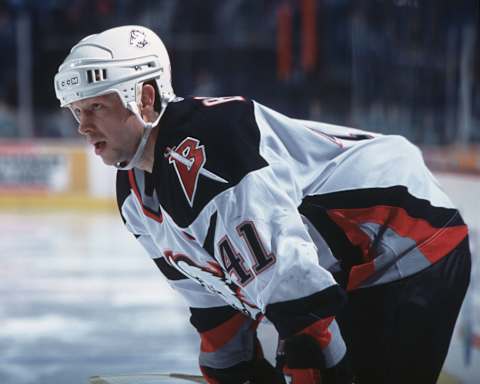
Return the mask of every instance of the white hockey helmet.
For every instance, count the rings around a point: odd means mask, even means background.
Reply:
[[[142,154],[145,144],[152,127],[157,125],[169,101],[175,98],[171,82],[171,70],[169,57],[166,49],[160,38],[150,29],[140,26],[129,25],[113,28],[98,34],[87,36],[74,46],[59,68],[54,80],[55,91],[61,107],[70,107],[71,103],[84,99],[112,93],[118,94],[124,106],[137,116],[144,124],[145,131],[136,153],[128,165],[117,164],[117,168],[126,169],[131,168]],[[156,122],[145,122],[142,118],[138,109],[137,100],[143,83],[150,80],[155,80],[162,108]]]

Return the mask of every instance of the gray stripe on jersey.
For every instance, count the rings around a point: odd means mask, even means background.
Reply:
[[[377,272],[374,276],[364,281],[359,287],[363,287],[385,283],[400,279],[422,270],[432,264],[417,247],[416,241],[410,238],[401,236],[390,228],[386,228],[374,223],[364,223],[359,227],[372,238],[372,235],[377,237],[381,229],[383,232],[375,247],[375,253],[376,257],[373,261]]]
[[[346,352],[346,346],[341,336],[339,328],[337,323],[334,319],[328,328],[332,335],[331,341],[326,348],[322,349],[323,355],[325,362],[326,367],[329,368],[334,366],[339,363],[344,356]]]

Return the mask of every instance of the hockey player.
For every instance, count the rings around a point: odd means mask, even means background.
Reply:
[[[199,362],[202,373],[209,383],[352,383],[362,384],[435,383],[445,358],[454,326],[469,281],[470,259],[466,224],[424,164],[420,151],[401,136],[385,136],[348,128],[291,119],[245,97],[177,98],[172,89],[168,54],[160,39],[151,30],[138,26],[123,26],[87,37],[72,48],[55,77],[55,90],[62,107],[69,107],[80,124],[78,129],[106,164],[117,167],[117,201],[125,226],[139,240],[173,288],[185,296],[191,307],[191,322],[201,337]],[[276,369],[265,360],[256,335],[257,323],[264,316],[273,323],[280,334]]]

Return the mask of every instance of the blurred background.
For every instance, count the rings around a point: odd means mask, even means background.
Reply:
[[[470,226],[474,266],[472,282],[444,369],[452,383],[480,383],[480,280],[478,262],[480,255],[480,76],[479,0],[145,0],[0,0],[0,382],[8,384],[51,383],[85,383],[90,374],[141,371],[196,371],[197,338],[189,324],[185,304],[166,286],[153,264],[123,228],[114,206],[114,171],[102,165],[78,135],[70,111],[60,109],[53,90],[53,75],[71,47],[84,36],[123,24],[141,24],[154,30],[162,38],[171,55],[174,88],[179,96],[212,96],[245,95],[290,116],[405,136],[422,148],[425,159],[459,208]]]

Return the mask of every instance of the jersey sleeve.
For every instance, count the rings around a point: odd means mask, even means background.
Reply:
[[[201,339],[199,359],[200,366],[205,376],[209,376],[208,369],[219,370],[224,370],[235,366],[244,362],[248,362],[255,358],[259,353],[259,345],[256,335],[257,322],[244,314],[229,306],[221,306],[212,308],[190,308],[191,316],[190,321],[199,333]]]
[[[131,193],[127,174],[120,171],[117,175],[117,200],[122,219],[128,231],[132,233],[143,247],[167,280],[170,286],[186,300],[190,308],[191,315],[190,320],[200,336],[199,364],[203,374],[210,383],[231,383],[233,378],[249,377],[259,367],[263,367],[262,371],[275,371],[264,361],[260,344],[256,336],[257,321],[226,304],[222,297],[213,293],[200,284],[169,264],[147,229],[145,215],[139,213],[141,209],[135,196]],[[269,379],[264,382],[274,382]]]

